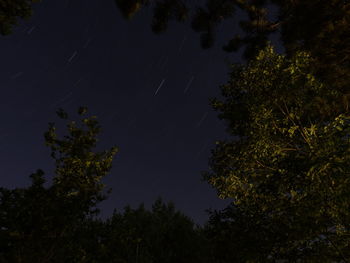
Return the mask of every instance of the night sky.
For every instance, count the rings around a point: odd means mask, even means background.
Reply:
[[[165,34],[156,36],[150,30],[151,10],[144,10],[131,21],[127,21],[122,18],[113,1],[80,0],[46,1],[35,5],[33,17],[17,26],[12,35],[0,38],[1,59],[0,66],[1,91],[0,162],[2,170],[1,185],[8,188],[29,186],[30,181],[28,175],[41,167],[51,179],[53,174],[53,164],[49,150],[44,144],[43,134],[49,123],[58,121],[55,112],[60,106],[69,112],[76,112],[78,106],[87,106],[90,113],[97,116],[103,130],[100,136],[100,148],[108,148],[115,144],[120,150],[115,158],[112,171],[103,181],[114,190],[109,198],[101,204],[103,218],[109,216],[114,208],[121,209],[128,204],[134,207],[143,202],[148,208],[159,195],[166,201],[173,201],[176,207],[201,224],[207,219],[206,208],[221,209],[229,202],[218,199],[215,190],[201,179],[201,171],[208,171],[208,159],[216,141],[227,137],[224,124],[210,107],[208,98],[220,95],[219,86],[228,80],[228,60],[237,61],[237,57],[222,51],[221,46],[224,35],[219,27],[217,46],[209,50],[201,50],[197,36],[188,25],[172,23]],[[232,35],[238,30],[231,26]]]

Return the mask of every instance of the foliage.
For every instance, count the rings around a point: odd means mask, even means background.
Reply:
[[[5,0],[0,0],[0,34],[5,35],[9,35],[12,31],[12,26],[18,24],[18,18],[27,19],[32,16],[32,4],[35,3],[40,2],[40,0],[11,0],[13,1]]]
[[[210,242],[210,247],[211,263],[224,263],[235,262],[239,263],[254,262],[266,262],[270,252],[272,250],[274,242],[284,242],[285,234],[286,233],[280,232],[273,233],[270,224],[266,224],[263,220],[256,221],[257,216],[253,217],[250,214],[243,211],[236,206],[230,204],[230,206],[221,211],[210,212],[210,218],[204,227],[203,233]],[[292,258],[288,258],[290,261]]]
[[[233,66],[230,82],[222,87],[223,101],[212,99],[213,107],[220,112],[219,117],[228,123],[228,132],[236,139],[218,142],[215,150],[213,150],[210,165],[211,171],[203,175],[215,187],[222,198],[232,198],[239,211],[252,217],[256,223],[268,228],[273,238],[264,242],[272,242],[270,254],[274,259],[297,258],[310,261],[314,255],[324,258],[324,263],[349,257],[350,231],[349,227],[350,181],[349,177],[350,143],[348,136],[350,132],[350,115],[346,108],[341,112],[339,107],[333,107],[341,95],[330,87],[319,82],[312,73],[313,60],[307,53],[299,52],[291,58],[276,54],[270,45],[245,66]],[[284,242],[276,241],[276,237],[281,236],[282,232]]]
[[[123,214],[115,211],[113,215],[106,223],[105,251],[107,251],[108,257],[115,260],[111,262],[148,262],[152,263],[193,262],[205,262],[203,248],[204,240],[200,235],[197,228],[195,228],[193,222],[186,216],[175,210],[174,205],[170,203],[164,204],[159,198],[154,204],[151,211],[146,210],[142,204],[138,209],[133,209],[126,207]]]
[[[159,33],[164,32],[167,28],[170,19],[174,19],[178,21],[184,21],[187,17],[187,10],[186,6],[183,1],[175,0],[154,1],[150,0],[114,0],[117,6],[121,12],[124,17],[128,19],[132,18],[143,6],[148,6],[154,2],[154,12],[152,24],[152,29],[155,33]]]
[[[9,190],[4,188],[0,188],[0,262],[83,262],[84,253],[79,242],[89,218],[97,214],[96,204],[105,198],[101,193],[103,186],[101,180],[111,169],[112,159],[116,152],[115,147],[103,152],[94,152],[98,135],[100,128],[94,116],[83,118],[80,127],[73,121],[67,123],[68,134],[59,140],[54,123],[50,124],[45,136],[46,143],[52,150],[52,156],[56,164],[56,174],[50,187],[45,187],[44,171],[39,170],[30,176],[32,181],[31,185],[27,188]],[[61,109],[58,114],[61,119],[68,120],[68,115]],[[85,114],[86,109],[80,107],[79,115]]]
[[[68,135],[58,137],[55,125],[51,123],[45,135],[46,145],[51,148],[51,155],[55,162],[55,176],[51,186],[45,187],[44,171],[39,170],[30,176],[32,182],[28,188],[0,189],[0,262],[166,262],[211,262],[215,263],[238,262],[274,262],[281,260],[294,262],[350,262],[350,157],[349,148],[350,116],[349,111],[350,55],[349,36],[350,2],[342,0],[283,1],[279,0],[207,0],[198,5],[184,0],[114,0],[124,17],[130,19],[144,6],[152,6],[154,11],[152,26],[153,32],[160,33],[166,30],[171,19],[182,22],[192,15],[192,28],[200,34],[202,47],[209,48],[215,43],[215,29],[225,20],[233,18],[237,10],[246,12],[248,20],[238,22],[245,35],[234,35],[223,49],[232,53],[243,47],[247,65],[233,65],[228,85],[222,87],[223,99],[212,99],[212,106],[220,113],[219,117],[228,123],[227,131],[234,139],[218,142],[210,160],[210,171],[204,174],[205,179],[216,188],[220,198],[232,198],[232,205],[221,211],[212,212],[209,221],[203,229],[194,226],[192,221],[169,204],[158,200],[149,212],[141,205],[138,209],[125,208],[123,213],[115,213],[107,222],[93,218],[99,212],[96,205],[104,199],[102,178],[110,171],[116,148],[101,152],[94,151],[100,129],[95,117],[82,117],[81,125],[68,120],[68,114],[61,109],[56,114],[67,122]],[[9,34],[19,18],[28,18],[32,11],[31,6],[36,0],[0,1],[0,35]],[[279,32],[286,52],[285,56],[277,55],[268,43],[269,36]],[[77,112],[82,116],[87,113],[84,107]]]
[[[100,180],[110,171],[113,158],[117,151],[116,146],[110,149],[102,152],[94,152],[93,150],[96,146],[98,140],[97,136],[101,130],[95,116],[81,119],[81,127],[79,127],[75,121],[69,121],[67,125],[68,134],[59,139],[54,124],[50,122],[48,131],[44,134],[47,146],[51,147],[51,157],[55,160],[56,170],[53,185],[57,194],[62,198],[65,198],[71,202],[74,200],[79,200],[77,209],[86,214],[93,213],[90,209],[96,206],[96,204],[104,199],[104,196],[100,193],[104,186]],[[57,113],[60,118],[66,120],[69,115],[60,109]],[[79,108],[78,113],[83,116],[86,112],[86,108]]]
[[[116,5],[117,5],[121,12],[124,17],[128,19],[132,18],[140,9],[143,5],[146,5],[150,2],[147,0],[115,0]]]
[[[206,262],[204,246],[208,242],[201,233],[200,228],[195,226],[191,219],[175,209],[172,203],[164,204],[160,198],[153,205],[151,211],[145,209],[143,205],[136,209],[126,207],[123,213],[114,212],[112,217],[104,221],[95,217],[99,213],[95,206],[106,197],[102,192],[104,186],[101,182],[102,178],[110,171],[113,157],[117,150],[114,146],[109,151],[98,152],[94,151],[100,129],[95,116],[85,117],[86,108],[79,108],[78,112],[81,117],[80,125],[74,121],[70,121],[67,113],[62,110],[57,111],[57,115],[66,122],[68,133],[60,137],[53,122],[49,124],[49,128],[44,134],[46,145],[51,148],[51,155],[55,162],[55,175],[51,186],[45,187],[46,182],[43,171],[39,170],[30,176],[32,184],[26,188],[18,188],[11,190],[0,187],[0,262],[86,262],[90,263],[105,262],[148,262],[152,263],[193,262]]]
[[[329,1],[319,0],[298,1],[292,0],[212,0],[193,1],[173,0],[138,0],[130,1],[116,0],[117,3],[133,3],[137,8],[129,9],[122,5],[118,4],[124,15],[129,14],[134,14],[144,6],[153,5],[154,15],[152,26],[153,30],[158,33],[166,30],[170,19],[181,21],[191,16],[192,28],[200,34],[201,44],[205,49],[214,45],[216,29],[222,22],[227,20],[238,24],[243,31],[243,35],[234,33],[229,42],[223,46],[225,51],[235,52],[244,47],[244,58],[253,59],[261,49],[265,48],[268,44],[269,37],[273,34],[279,33],[284,47],[288,55],[292,55],[299,50],[310,52],[317,62],[313,65],[318,69],[315,73],[320,78],[336,87],[343,89],[344,93],[350,93],[346,90],[350,79],[350,37],[349,33],[350,23],[350,2],[342,0],[333,0]],[[247,20],[233,19],[238,10],[246,14]],[[228,32],[229,38],[232,33]]]

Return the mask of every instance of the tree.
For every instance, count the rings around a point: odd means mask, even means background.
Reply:
[[[152,23],[153,32],[159,33],[166,30],[168,22],[172,19],[182,21],[193,9],[192,28],[201,34],[202,47],[207,48],[213,45],[215,38],[215,29],[222,21],[232,18],[237,8],[247,14],[248,20],[238,22],[245,34],[241,36],[235,35],[223,49],[231,53],[244,47],[244,55],[248,60],[248,66],[233,66],[230,83],[222,88],[225,101],[213,100],[213,107],[221,112],[220,117],[228,122],[228,132],[236,138],[231,141],[219,142],[211,158],[211,171],[205,174],[205,178],[216,188],[221,198],[233,198],[233,206],[214,215],[207,228],[207,233],[214,241],[214,253],[219,262],[230,262],[233,258],[245,262],[274,261],[278,259],[317,261],[321,257],[325,262],[340,261],[348,262],[349,254],[349,197],[348,160],[350,57],[349,35],[350,3],[341,0],[323,1],[238,0],[202,1],[203,5],[196,6],[193,2],[177,0],[135,0],[134,14],[144,5],[153,5],[154,15]],[[268,43],[269,35],[279,32],[287,56],[280,56],[274,53]],[[227,252],[234,247],[236,252],[227,257],[220,256],[222,249]],[[121,0],[116,3],[125,15],[129,11],[120,3],[127,2]],[[249,251],[242,244],[254,244]],[[221,246],[225,242],[233,246]],[[237,243],[237,236],[243,236]],[[271,15],[277,9],[277,15]]]
[[[205,225],[203,231],[205,238],[210,241],[209,252],[211,260],[210,263],[226,263],[235,262],[239,263],[254,262],[266,262],[273,248],[273,244],[277,242],[283,242],[286,234],[282,232],[273,232],[270,224],[266,224],[263,220],[256,221],[258,216],[252,217],[250,213],[247,213],[235,205],[231,205],[221,211],[210,211],[210,216],[209,220]],[[292,262],[292,257],[288,258],[289,262]]]
[[[250,218],[249,222],[255,222],[257,236],[261,236],[269,249],[264,260],[291,259],[300,259],[305,263],[322,257],[323,262],[350,260],[350,192],[349,167],[350,157],[349,150],[350,116],[348,108],[333,107],[342,95],[332,87],[321,82],[314,77],[313,58],[305,52],[298,52],[291,58],[276,54],[270,45],[256,57],[246,65],[233,66],[229,83],[222,87],[223,100],[213,99],[212,104],[215,110],[220,112],[219,117],[227,122],[227,130],[235,139],[218,142],[210,161],[210,171],[204,174],[205,178],[216,188],[220,197],[231,198],[238,212],[233,214]],[[230,220],[243,222],[237,216]]]
[[[90,117],[82,118],[80,127],[75,121],[68,121],[68,134],[59,139],[54,123],[50,123],[49,128],[45,135],[46,145],[51,148],[51,155],[55,161],[55,171],[56,175],[51,186],[46,189],[45,185],[44,172],[40,170],[30,176],[32,181],[31,185],[27,188],[9,190],[0,187],[0,262],[84,262],[86,252],[79,241],[84,235],[92,217],[98,213],[96,205],[106,197],[102,193],[103,185],[100,180],[110,171],[113,157],[118,150],[114,147],[109,150],[101,152],[94,151],[97,141],[97,136],[100,131],[98,123],[94,116]],[[59,109],[58,116],[64,120],[68,120],[68,114]],[[78,112],[82,116],[87,113],[85,108],[80,108]]]
[[[229,31],[227,35],[234,34],[231,39],[223,48],[228,52],[235,52],[244,47],[244,56],[249,59],[254,58],[260,50],[268,45],[269,35],[279,32],[281,40],[288,56],[293,56],[297,51],[302,50],[309,52],[314,58],[316,62],[314,66],[318,70],[314,73],[325,82],[343,90],[344,93],[348,93],[347,87],[350,80],[350,2],[342,0],[333,0],[329,1],[317,0],[302,1],[286,0],[203,0],[199,5],[197,1],[169,0],[115,0],[123,15],[129,18],[144,6],[152,5],[154,12],[152,23],[153,32],[160,33],[165,31],[170,20],[184,21],[187,17],[191,17],[192,27],[196,32],[200,33],[201,44],[205,49],[213,46],[215,39],[215,30],[223,21],[231,19],[234,23],[238,23],[245,34],[241,35]],[[244,12],[249,19],[240,21],[232,20],[237,10]]]
[[[128,206],[125,208],[123,213],[114,212],[113,216],[106,222],[106,234],[103,241],[108,258],[114,260],[108,262],[148,262],[152,263],[193,262],[205,262],[205,242],[198,229],[194,225],[191,219],[175,209],[172,203],[164,204],[160,198],[153,205],[150,211],[145,209],[141,204],[137,209],[133,209]]]
[[[20,0],[12,1],[4,0],[0,0],[0,34],[3,35],[7,35],[11,33],[12,32],[12,28],[13,26],[18,24],[18,20],[19,18],[24,19],[28,19],[32,14],[32,4],[35,3],[40,2],[40,0]]]

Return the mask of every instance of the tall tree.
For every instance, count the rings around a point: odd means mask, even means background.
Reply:
[[[31,175],[32,184],[27,188],[9,190],[4,188],[0,188],[0,262],[84,262],[85,252],[80,242],[90,218],[99,213],[95,206],[106,197],[102,193],[103,185],[100,180],[110,171],[113,157],[118,149],[114,148],[101,152],[94,151],[97,141],[97,136],[100,130],[98,123],[94,116],[88,117],[83,117],[86,112],[86,108],[80,108],[79,113],[82,117],[80,126],[74,121],[68,121],[68,115],[63,110],[58,111],[58,116],[62,119],[67,121],[68,134],[60,139],[52,122],[45,136],[46,143],[52,150],[51,155],[55,161],[55,175],[52,185],[48,187],[43,186],[45,182],[44,173],[40,170]]]
[[[238,212],[251,218],[250,222],[256,222],[255,226],[262,231],[264,240],[270,249],[266,259],[300,259],[306,261],[322,257],[323,263],[350,259],[350,182],[349,178],[350,156],[349,152],[350,114],[347,108],[340,109],[334,105],[342,94],[314,77],[313,59],[306,52],[298,52],[291,58],[276,54],[271,46],[267,46],[255,60],[251,60],[246,66],[233,66],[229,84],[222,86],[223,100],[212,99],[213,108],[220,112],[219,117],[227,122],[229,133],[235,137],[231,140],[219,142],[213,151],[210,163],[210,171],[205,174],[205,178],[217,189],[220,197],[231,198]]]
[[[31,16],[33,12],[32,8],[32,4],[40,2],[42,0],[11,0],[13,1],[5,0],[0,0],[0,34],[3,35],[7,35],[11,33],[12,32],[12,28],[13,26],[18,24],[19,17],[21,19],[27,19]]]

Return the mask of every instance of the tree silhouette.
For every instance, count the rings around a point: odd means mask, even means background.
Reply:
[[[12,33],[12,28],[13,26],[18,24],[18,20],[21,19],[27,19],[31,16],[33,11],[32,8],[32,4],[40,2],[41,0],[16,0],[11,1],[5,0],[0,0],[0,34],[3,35],[7,35],[11,33]]]
[[[55,174],[51,186],[45,186],[44,172],[40,170],[30,175],[31,185],[26,188],[6,189],[0,187],[0,262],[77,262],[81,263],[100,262],[128,262],[172,263],[207,262],[208,256],[205,249],[210,246],[199,226],[195,226],[192,220],[176,209],[172,203],[165,204],[160,198],[154,203],[151,210],[146,210],[142,204],[136,210],[127,206],[122,214],[115,211],[110,218],[103,220],[96,217],[99,211],[95,206],[106,198],[101,180],[110,171],[113,158],[117,151],[116,147],[100,152],[94,150],[98,141],[97,137],[100,131],[100,127],[95,116],[85,117],[87,109],[82,107],[78,111],[80,122],[70,120],[68,114],[61,109],[57,111],[58,117],[66,123],[67,134],[60,137],[54,124],[50,122],[48,130],[44,134],[46,145],[51,148],[51,156],[55,162]]]
[[[110,171],[113,157],[118,150],[114,147],[104,152],[97,152],[93,150],[97,142],[97,136],[100,130],[98,123],[94,116],[88,117],[83,117],[87,110],[80,107],[79,112],[82,118],[80,127],[75,121],[68,121],[68,115],[62,110],[58,111],[58,116],[67,122],[68,134],[59,140],[54,123],[50,124],[48,130],[45,134],[45,141],[52,151],[51,155],[55,161],[56,167],[56,173],[51,186],[45,187],[44,171],[39,170],[30,176],[33,183],[27,188],[9,190],[4,188],[0,188],[0,262],[83,262],[85,252],[79,241],[83,235],[90,218],[99,213],[95,206],[106,197],[102,194],[103,186],[101,179]]]
[[[200,234],[199,227],[195,227],[191,219],[175,209],[172,203],[164,204],[160,198],[153,205],[151,210],[146,210],[142,204],[136,209],[126,207],[123,213],[114,212],[113,216],[106,222],[107,233],[105,241],[105,247],[109,257],[116,260],[112,262],[142,262],[163,263],[184,262],[182,263],[197,262],[206,262],[206,254],[204,249],[205,241],[204,237]]]
[[[317,77],[330,84],[335,88],[339,88],[348,93],[347,87],[350,80],[350,2],[342,0],[332,0],[328,1],[318,0],[301,1],[289,0],[209,0],[198,1],[168,0],[136,0],[130,1],[114,0],[125,17],[131,17],[144,6],[152,6],[154,13],[152,24],[153,32],[159,33],[165,31],[170,20],[183,21],[187,18],[191,18],[192,29],[200,34],[201,46],[206,49],[214,45],[216,29],[222,22],[227,21],[238,24],[244,33],[242,36],[234,32],[227,32],[228,36],[232,36],[230,41],[222,46],[226,52],[237,52],[240,48],[244,49],[244,58],[251,59],[257,56],[260,50],[268,45],[269,38],[272,34],[279,33],[287,55],[292,56],[299,50],[308,51],[314,58]],[[246,14],[247,18],[240,21],[233,19],[238,10]]]

